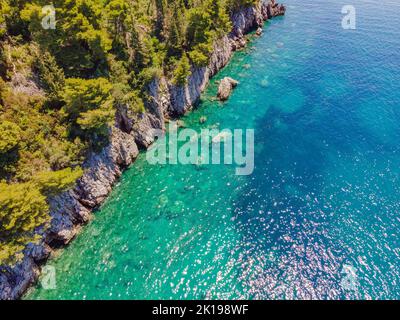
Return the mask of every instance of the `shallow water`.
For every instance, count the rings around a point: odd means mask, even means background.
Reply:
[[[399,236],[400,230],[400,112],[398,108],[400,99],[400,2],[352,0],[357,10],[357,30],[343,30],[341,25],[343,1],[301,0],[285,0],[287,15],[267,23],[263,37],[254,40],[246,50],[235,55],[231,62],[211,83],[199,108],[183,119],[187,126],[196,129],[213,126],[221,128],[254,128],[256,139],[256,169],[252,176],[236,176],[233,166],[152,166],[147,163],[144,155],[126,172],[109,199],[96,214],[94,220],[70,246],[48,263],[56,268],[57,289],[45,290],[39,286],[27,295],[27,299],[228,299],[371,298],[375,299],[400,298]],[[223,105],[211,99],[216,93],[216,80],[229,75],[241,82],[229,101]],[[207,116],[207,123],[200,125],[198,119]]]

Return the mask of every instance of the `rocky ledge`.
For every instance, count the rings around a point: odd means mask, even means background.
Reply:
[[[191,73],[186,85],[181,87],[175,86],[165,78],[157,79],[150,84],[149,89],[151,99],[146,112],[138,117],[130,115],[127,109],[122,108],[118,111],[115,125],[110,134],[110,144],[100,152],[90,155],[84,164],[85,174],[78,180],[75,188],[51,199],[50,204],[52,218],[50,227],[45,231],[37,231],[43,236],[40,244],[31,244],[25,249],[23,260],[15,266],[0,266],[0,299],[19,299],[32,284],[36,282],[40,274],[41,265],[46,261],[53,249],[68,244],[77,234],[81,226],[90,220],[92,210],[98,207],[106,198],[125,168],[132,164],[138,155],[140,149],[146,149],[153,143],[155,130],[164,129],[166,118],[181,116],[195,106],[210,79],[214,75],[228,63],[234,51],[246,45],[245,34],[263,26],[265,20],[285,13],[285,6],[276,4],[275,0],[264,0],[260,5],[243,8],[232,15],[233,30],[214,45],[214,50],[207,67],[192,66]]]

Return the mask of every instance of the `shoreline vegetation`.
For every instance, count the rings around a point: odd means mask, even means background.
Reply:
[[[44,1],[6,0],[0,4],[0,248],[0,299],[19,299],[39,277],[41,266],[55,249],[66,245],[78,234],[80,226],[90,221],[91,213],[105,200],[124,169],[133,163],[141,149],[146,150],[154,141],[153,131],[165,128],[168,119],[179,117],[194,107],[211,78],[229,62],[233,52],[246,45],[245,34],[256,29],[259,36],[265,20],[285,13],[285,7],[272,0],[173,0],[109,0],[100,3],[92,0],[68,1],[54,1],[56,24],[55,30],[43,30],[42,23]]]

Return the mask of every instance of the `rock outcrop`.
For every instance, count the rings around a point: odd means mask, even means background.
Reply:
[[[235,80],[229,77],[224,77],[226,78],[222,79],[219,85],[218,93],[218,97],[221,101],[225,101],[228,100],[230,96],[233,89],[239,84],[238,81]]]
[[[37,230],[43,236],[41,244],[29,245],[25,250],[23,261],[12,267],[8,266],[0,266],[0,299],[18,299],[37,280],[40,273],[40,265],[50,256],[52,248],[68,244],[76,235],[81,225],[90,221],[92,210],[97,207],[105,200],[124,169],[130,165],[137,157],[140,149],[147,149],[154,141],[156,132],[165,128],[165,119],[182,115],[194,107],[199,100],[210,79],[214,75],[228,63],[234,51],[246,45],[245,33],[262,26],[264,21],[274,16],[285,14],[285,8],[275,3],[275,0],[265,0],[257,6],[243,8],[231,16],[233,29],[230,34],[223,37],[216,43],[208,66],[204,67],[192,66],[191,73],[186,85],[179,87],[172,84],[165,78],[154,80],[149,87],[150,101],[147,106],[147,112],[137,117],[130,116],[127,109],[121,108],[117,114],[115,126],[112,130],[109,145],[100,152],[91,154],[84,163],[85,174],[78,180],[75,188],[49,200],[52,220],[50,227],[47,231]]]

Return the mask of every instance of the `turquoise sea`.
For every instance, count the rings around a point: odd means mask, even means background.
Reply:
[[[264,36],[254,39],[246,50],[236,53],[230,64],[212,80],[198,108],[183,119],[186,125],[197,130],[208,127],[255,129],[255,172],[250,176],[235,176],[235,166],[149,165],[144,155],[126,172],[108,200],[74,242],[48,263],[56,269],[57,289],[45,290],[39,285],[24,298],[31,299],[333,299],[400,299],[400,4],[397,0],[352,0],[356,9],[357,30],[342,30],[342,6],[349,3],[339,0],[283,0],[288,9],[286,16],[266,22]],[[241,82],[225,105],[214,100],[217,88],[215,81],[229,75]],[[202,116],[208,117],[205,124],[198,123]]]

